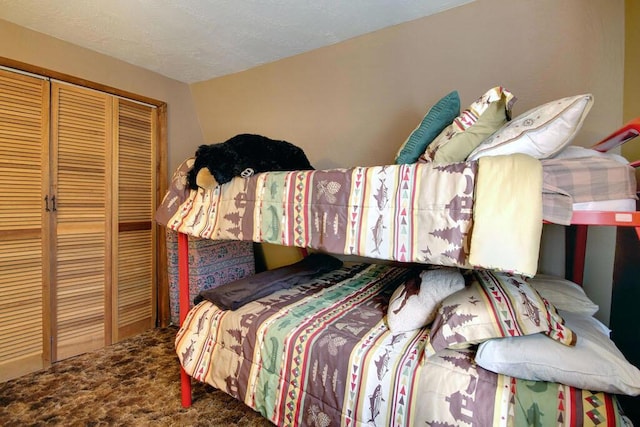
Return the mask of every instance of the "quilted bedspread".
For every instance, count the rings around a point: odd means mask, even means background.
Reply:
[[[244,240],[310,248],[325,252],[388,260],[465,267],[482,267],[515,272],[533,276],[536,272],[542,223],[541,182],[542,170],[538,161],[523,155],[482,158],[479,162],[466,162],[438,165],[421,163],[408,165],[393,165],[327,170],[261,173],[247,179],[236,178],[229,183],[211,190],[185,191],[186,175],[191,163],[185,162],[174,176],[172,186],[156,215],[158,222],[173,230],[202,238],[224,240]],[[478,184],[482,181],[488,190],[478,192]],[[505,256],[495,256],[497,246]],[[483,231],[474,238],[474,229]]]
[[[608,394],[590,392],[555,383],[524,381],[483,370],[473,362],[474,350],[445,350],[425,359],[423,351],[430,334],[428,329],[392,334],[383,320],[391,293],[410,273],[410,269],[377,264],[359,264],[343,267],[292,289],[282,290],[232,311],[224,311],[205,300],[191,310],[176,338],[176,350],[186,372],[197,380],[206,382],[240,400],[277,425],[324,426],[414,426],[621,425],[615,400]]]

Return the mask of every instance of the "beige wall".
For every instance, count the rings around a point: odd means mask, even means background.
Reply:
[[[625,0],[625,64],[624,68],[625,72],[624,85],[624,111],[623,113],[625,122],[635,118],[640,117],[640,24],[640,0]],[[630,160],[640,159],[640,137],[636,140],[624,145],[621,152]],[[640,183],[640,169],[636,174]]]
[[[190,89],[184,84],[128,64],[25,29],[0,20],[0,55],[168,102],[169,124],[169,167],[171,171],[201,143],[220,141],[241,132],[253,132],[291,141],[304,148],[313,164],[318,168],[381,164],[391,162],[398,147],[420,120],[430,105],[450,90],[459,90],[464,107],[492,86],[504,85],[520,99],[513,108],[516,115],[542,103],[561,97],[589,92],[594,94],[595,103],[576,142],[588,146],[623,123],[624,0],[522,0],[515,2],[500,0],[480,0],[451,10],[236,74],[191,85]],[[552,242],[543,249],[542,272],[563,273],[558,232],[552,230],[544,240]],[[613,250],[605,248],[602,256],[592,257],[604,265],[592,263],[587,279],[597,289],[611,280]],[[601,292],[602,320],[607,320],[609,290],[605,287]],[[598,247],[612,244],[610,237],[596,235]]]
[[[192,99],[188,85],[115,59],[15,25],[6,21],[0,20],[0,56],[76,77],[162,101],[167,102],[168,124],[168,143],[169,171],[174,170],[177,164],[173,159],[186,157],[181,147],[197,145],[202,142],[202,135],[198,124]]]
[[[398,147],[420,120],[430,105],[450,90],[457,89],[465,106],[492,86],[504,85],[520,99],[515,106],[516,115],[541,103],[564,96],[593,92],[596,102],[577,141],[588,145],[619,125],[622,111],[623,0],[564,0],[526,0],[514,2],[482,0],[434,15],[236,74],[191,85],[201,126],[206,142],[217,142],[241,132],[254,132],[289,140],[303,147],[316,168],[390,163]]]
[[[236,74],[191,85],[200,125],[207,143],[221,141],[241,132],[253,132],[288,140],[304,147],[314,167],[323,168],[392,163],[396,150],[421,119],[429,106],[451,90],[458,89],[465,107],[493,85],[504,85],[519,98],[513,110],[516,115],[542,103],[562,97],[591,92],[596,101],[575,143],[589,146],[622,124],[624,31],[624,0],[523,0],[519,1],[481,0],[431,16]],[[589,269],[585,285],[601,306],[600,319],[608,322],[615,235],[600,229],[591,232]],[[545,230],[541,272],[564,274],[562,227]]]
[[[624,90],[624,115],[625,121],[627,121],[640,116],[640,24],[640,0],[625,0],[625,67]]]

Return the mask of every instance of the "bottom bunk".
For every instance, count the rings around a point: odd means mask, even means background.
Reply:
[[[614,393],[640,394],[640,371],[629,364],[610,341],[603,326],[591,316],[596,310],[580,288],[568,282],[545,284],[544,279],[527,279],[506,273],[483,271],[468,272],[454,268],[428,269],[364,263],[341,266],[323,274],[315,274],[296,263],[288,286],[255,300],[247,286],[264,287],[255,277],[245,279],[242,287],[219,287],[199,294],[204,299],[188,313],[177,336],[175,345],[185,374],[229,393],[277,425],[346,426],[480,425],[623,425],[627,422],[620,410]],[[450,294],[426,313],[424,303],[414,304],[421,295],[419,284],[432,279],[440,282],[429,283],[429,288],[444,288],[439,297]],[[224,310],[218,307],[231,305],[235,309]],[[308,272],[309,280],[298,280]]]

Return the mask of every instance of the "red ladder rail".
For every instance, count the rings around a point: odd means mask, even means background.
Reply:
[[[591,148],[597,151],[604,152],[610,151],[612,149],[623,144],[632,139],[640,135],[640,116],[630,121],[591,147]]]

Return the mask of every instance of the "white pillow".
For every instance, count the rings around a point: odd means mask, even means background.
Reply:
[[[601,152],[591,149],[579,146],[568,146],[552,157],[555,159],[570,159],[590,157],[602,157],[611,159],[618,162],[622,164],[629,164],[629,161],[624,157],[620,155],[614,153],[608,152]]]
[[[480,345],[475,358],[478,365],[493,372],[528,380],[546,381],[560,383],[583,389],[636,396],[640,394],[640,370],[628,362],[612,341],[602,331],[602,325],[591,316],[566,312],[560,312],[567,325],[579,337],[574,347],[565,346],[542,334],[488,340]]]
[[[529,155],[537,159],[543,159],[551,157],[560,151],[571,142],[582,125],[593,103],[593,96],[588,94],[564,98],[550,102],[527,111],[506,124],[486,139],[468,156],[467,160],[476,160],[482,157],[521,153]]]
[[[558,309],[575,313],[585,314],[590,316],[595,314],[599,310],[599,306],[592,301],[586,294],[583,288],[575,283],[557,276],[541,274],[537,274],[534,278],[528,279],[528,283],[543,297]]]
[[[443,267],[421,272],[419,277],[415,276],[410,278],[396,289],[390,299],[387,311],[387,325],[392,333],[404,332],[422,328],[433,321],[442,301],[448,296],[464,288],[466,283],[463,276],[456,267]]]

